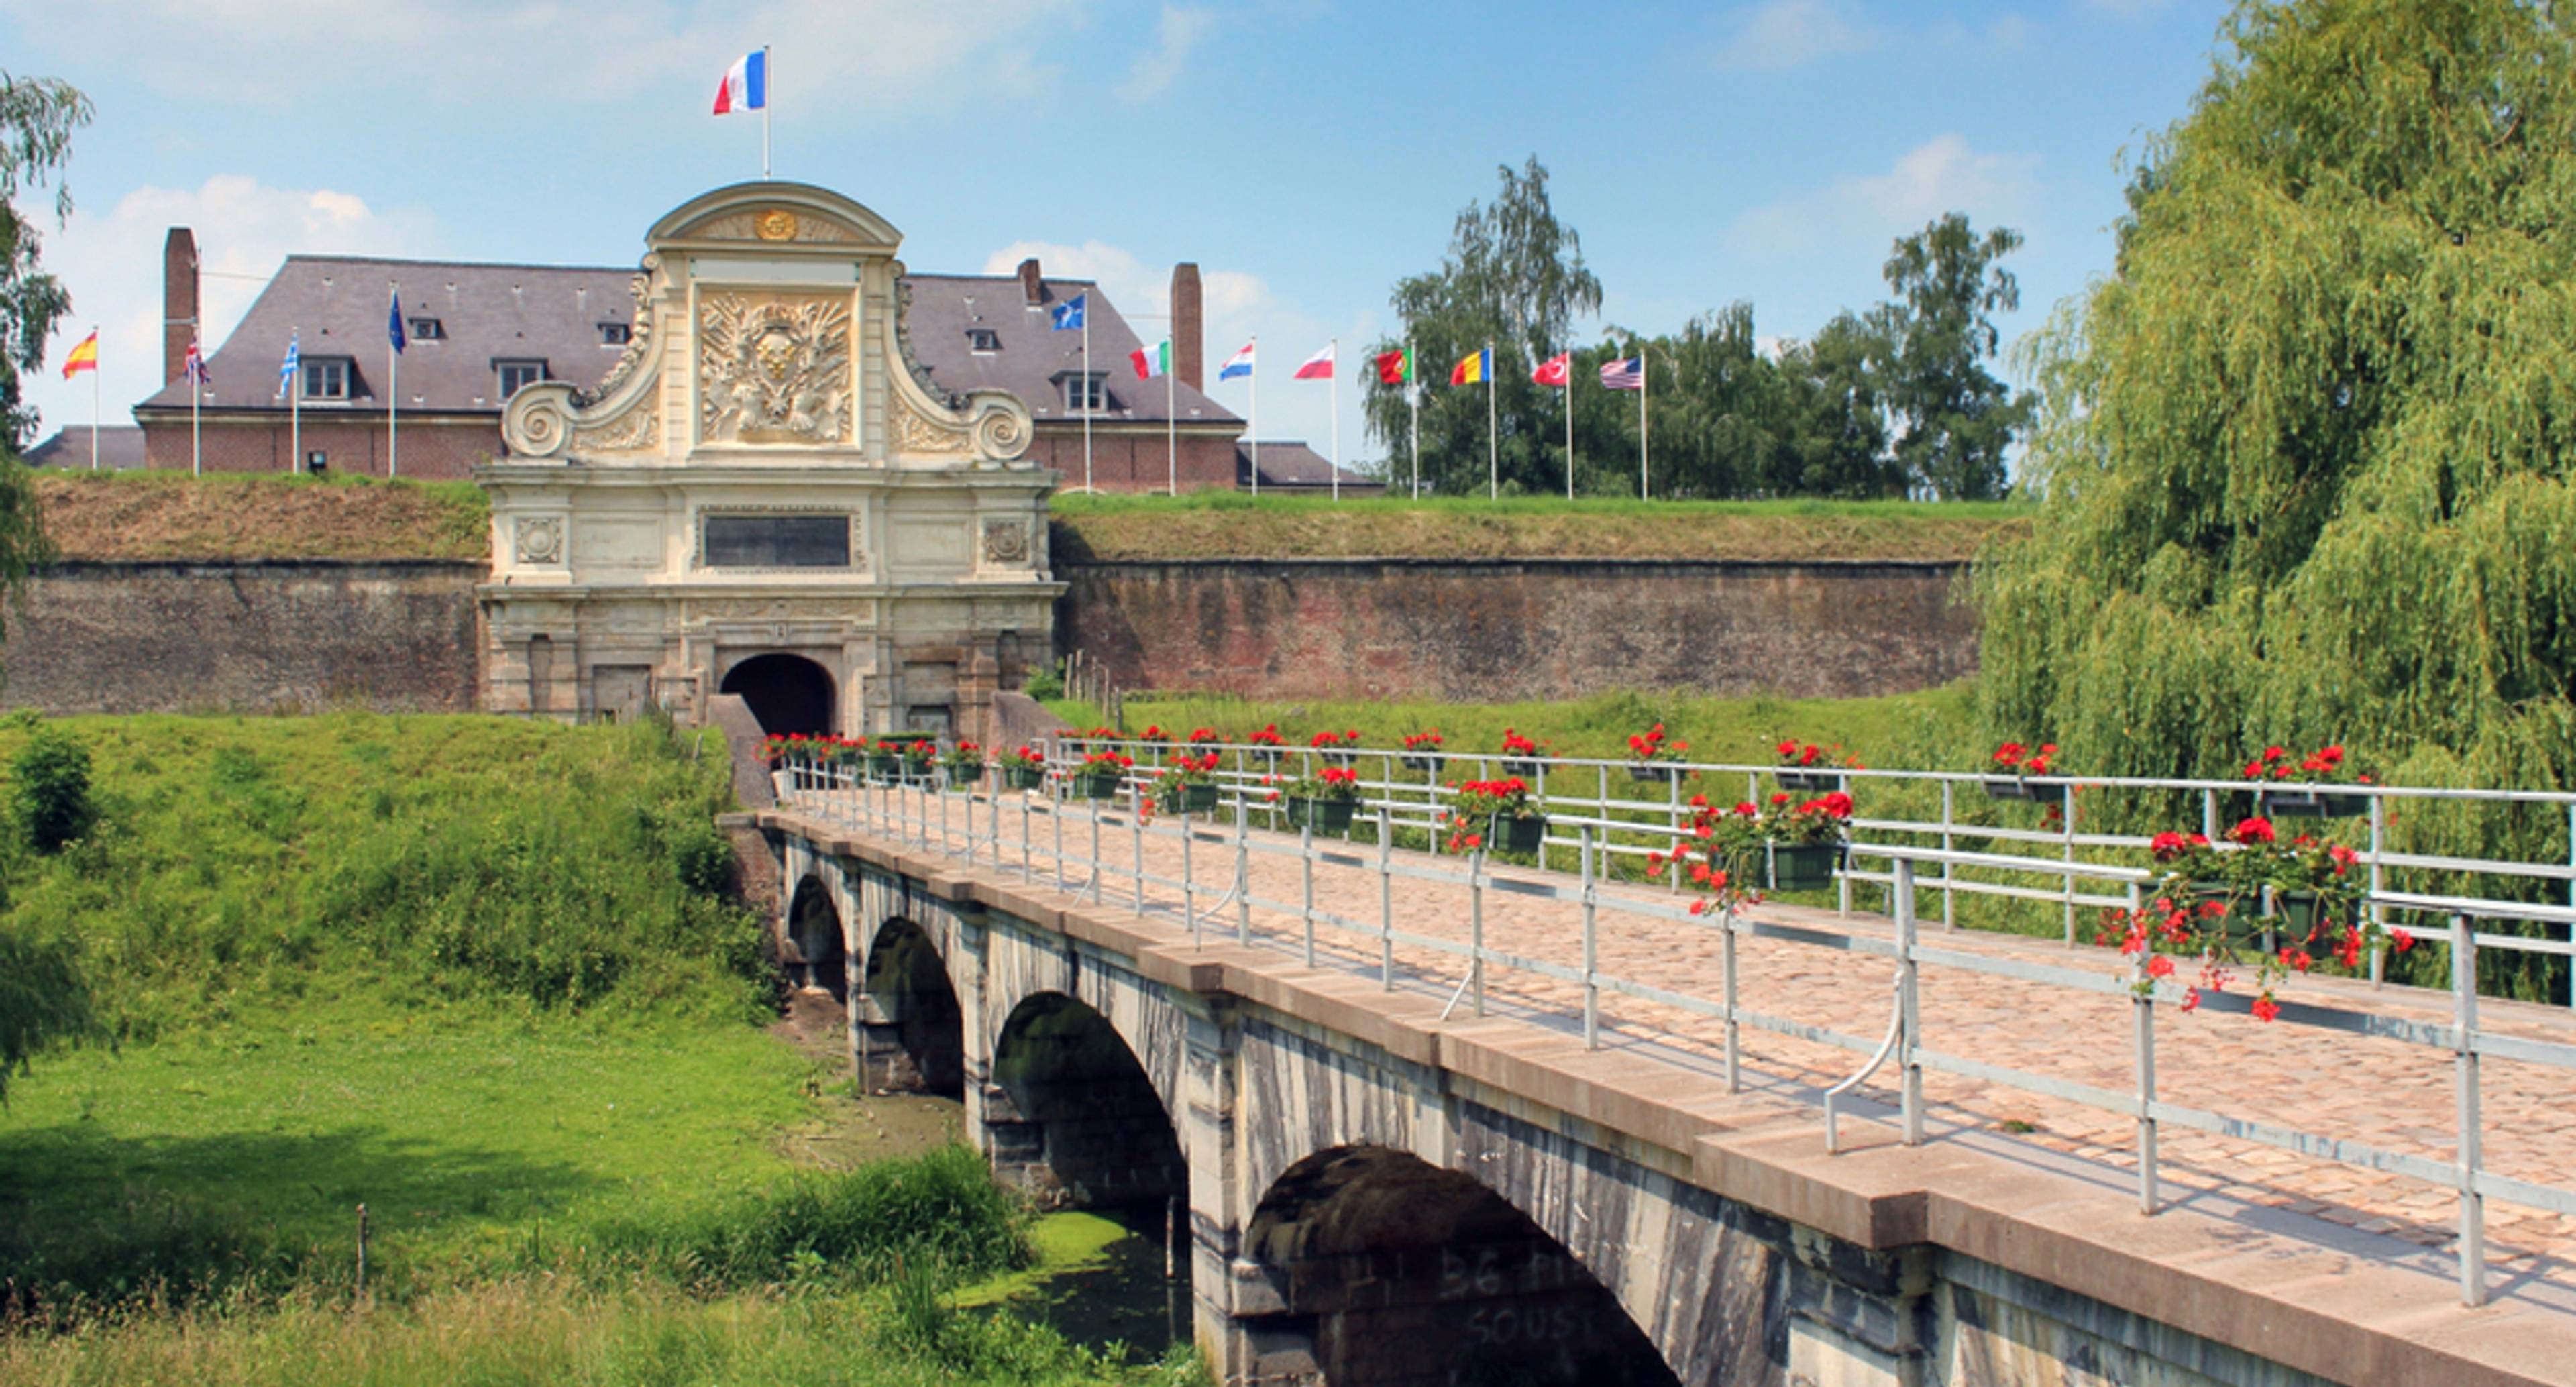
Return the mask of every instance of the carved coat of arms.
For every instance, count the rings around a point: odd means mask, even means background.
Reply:
[[[701,437],[704,442],[841,444],[851,437],[851,312],[846,300],[710,294],[701,301],[699,330]]]

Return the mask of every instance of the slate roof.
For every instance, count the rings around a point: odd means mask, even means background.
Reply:
[[[78,425],[65,427],[29,450],[24,459],[29,465],[86,470],[91,462],[90,437],[92,426]],[[129,425],[99,426],[98,464],[102,470],[130,470],[145,467],[145,438],[141,427]]]
[[[1330,489],[1335,469],[1328,460],[1300,440],[1261,440],[1259,444],[1260,484],[1265,487]],[[1252,476],[1252,450],[1245,442],[1237,442],[1237,486],[1249,487]],[[1340,469],[1342,489],[1382,489],[1383,483],[1345,468]]]
[[[1164,422],[1168,389],[1163,379],[1139,379],[1129,357],[1146,344],[1089,280],[1044,279],[1044,300],[1036,307],[1026,306],[1022,284],[1015,276],[907,275],[911,298],[905,329],[911,351],[941,387],[955,392],[994,387],[1011,391],[1029,406],[1038,424],[1080,419],[1063,408],[1066,397],[1058,377],[1081,370],[1083,333],[1053,330],[1050,310],[1087,291],[1092,294],[1088,312],[1092,372],[1103,376],[1109,397],[1106,419]],[[1188,385],[1171,382],[1169,414],[1182,423],[1221,423],[1239,431],[1240,418]],[[968,329],[987,328],[999,338],[999,350],[987,354],[971,350]]]
[[[439,318],[445,339],[411,341],[400,364],[403,411],[499,414],[497,359],[543,359],[550,377],[587,388],[602,379],[621,351],[603,342],[599,324],[630,321],[632,268],[521,265],[297,255],[290,256],[227,339],[209,356],[206,409],[286,409],[277,394],[278,370],[291,333],[300,331],[303,358],[345,357],[354,369],[348,404],[307,399],[307,410],[380,409],[386,378],[388,284],[400,284],[406,318]],[[1107,382],[1110,421],[1164,421],[1166,385],[1136,378],[1128,355],[1144,345],[1112,304],[1085,280],[1047,280],[1047,304],[1031,310],[1016,276],[911,275],[907,334],[914,354],[944,390],[1002,388],[1020,396],[1040,424],[1070,422],[1060,377],[1081,369],[1081,333],[1052,331],[1047,307],[1091,290],[1091,368]],[[1181,423],[1220,424],[1239,432],[1240,419],[1199,392],[1174,382],[1172,408]],[[187,410],[187,388],[175,382],[154,393],[137,408]],[[973,351],[968,327],[990,328],[1001,344],[993,353]]]
[[[348,405],[380,410],[386,384],[388,285],[399,283],[406,318],[437,318],[445,340],[412,340],[400,361],[401,409],[441,412],[500,412],[495,358],[545,360],[549,377],[587,388],[598,382],[620,355],[620,347],[604,345],[599,324],[630,322],[632,268],[546,266],[292,255],[210,359],[205,408],[287,408],[277,394],[279,366],[292,333],[299,333],[303,358],[349,357],[355,370]],[[173,382],[137,407],[187,410],[185,382]],[[306,399],[306,410],[348,407]]]

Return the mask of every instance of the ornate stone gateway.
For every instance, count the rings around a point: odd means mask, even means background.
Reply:
[[[944,392],[912,358],[903,333],[904,281],[896,230],[862,205],[809,185],[754,183],[710,192],[669,213],[649,231],[626,351],[595,391],[547,381],[518,391],[503,417],[506,457],[475,470],[492,499],[493,570],[483,588],[485,707],[549,717],[632,714],[650,702],[694,721],[715,692],[741,692],[773,731],[885,732],[915,728],[984,733],[994,687],[1021,659],[1050,649],[1054,583],[1047,569],[1045,502],[1057,475],[1022,459],[1032,436],[1029,410],[1007,391]]]

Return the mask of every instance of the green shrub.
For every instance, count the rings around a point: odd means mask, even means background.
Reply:
[[[89,834],[97,816],[90,794],[90,757],[85,747],[56,727],[37,727],[13,760],[12,806],[27,843],[40,853],[52,854]]]

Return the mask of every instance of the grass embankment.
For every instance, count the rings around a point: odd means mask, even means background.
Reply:
[[[45,530],[63,559],[443,559],[483,561],[489,550],[489,500],[472,481],[427,482],[362,478],[223,474],[195,477],[182,473],[139,471],[107,474],[40,473],[36,481]]]
[[[728,798],[724,758],[650,726],[574,728],[490,719],[345,714],[306,720],[153,717],[65,721],[93,756],[101,827],[56,857],[0,848],[7,934],[74,947],[113,1045],[41,1055],[0,1107],[0,1381],[46,1383],[633,1382],[1121,1381],[1137,1373],[1015,1319],[957,1313],[946,1291],[1030,1264],[1027,1216],[963,1149],[819,1170],[809,1153],[870,1154],[864,1130],[816,1141],[817,1129],[879,1126],[840,1071],[763,1033],[771,990],[752,917],[724,894],[730,851],[709,820]],[[355,1295],[355,1208],[370,1216],[367,1298]],[[0,764],[29,733],[19,719],[0,727]]]
[[[2025,524],[2029,509],[2018,504],[1800,500],[1727,502],[1541,498],[1353,499],[1266,496],[1210,491],[1176,497],[1063,495],[1054,498],[1054,553],[1061,561],[1232,558],[1414,557],[1436,559],[1580,558],[1782,560],[1961,560],[1972,556],[1987,539]]]

